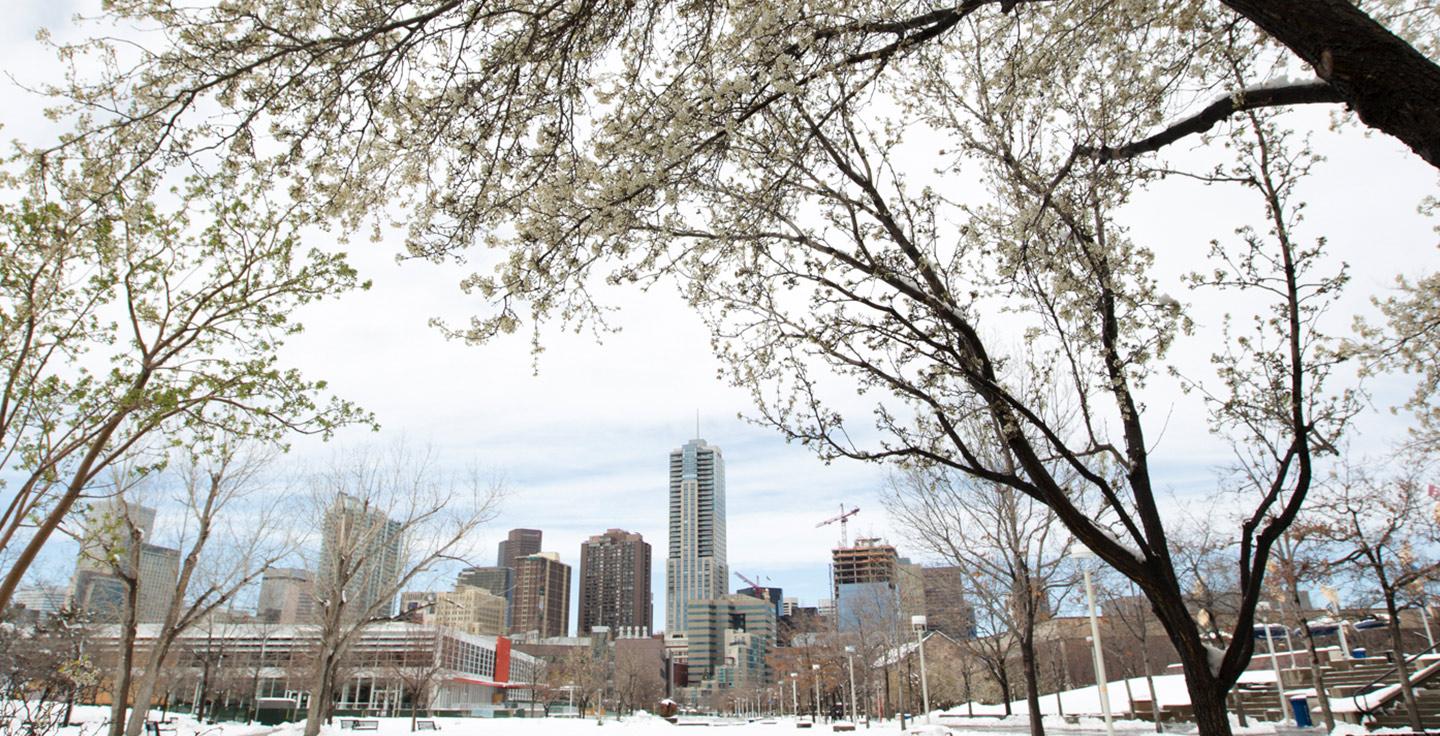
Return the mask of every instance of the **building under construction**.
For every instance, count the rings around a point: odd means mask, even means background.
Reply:
[[[832,562],[833,592],[837,598],[841,585],[849,584],[882,582],[891,583],[895,582],[898,555],[895,547],[887,544],[877,544],[878,539],[865,538],[857,541],[857,545],[852,547],[839,547],[832,549]]]
[[[895,547],[885,544],[877,544],[878,539],[859,539],[854,547],[843,546],[832,549],[832,590],[836,608],[836,625],[839,630],[856,630],[888,625],[899,617],[898,556]]]

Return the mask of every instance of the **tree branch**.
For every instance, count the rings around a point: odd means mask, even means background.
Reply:
[[[1148,137],[1118,146],[1076,147],[1076,154],[1092,157],[1104,162],[1129,159],[1158,150],[1185,137],[1206,132],[1222,121],[1239,112],[1270,107],[1282,107],[1306,104],[1347,102],[1343,96],[1327,82],[1317,80],[1300,84],[1261,87],[1242,90],[1216,100],[1194,115],[1179,121]]]

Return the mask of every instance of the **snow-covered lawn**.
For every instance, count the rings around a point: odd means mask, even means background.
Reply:
[[[837,732],[825,721],[812,728],[798,729],[792,717],[753,720],[730,718],[682,717],[678,726],[654,716],[638,715],[618,719],[607,718],[600,725],[592,718],[525,718],[515,719],[435,718],[440,731],[436,736],[703,736],[830,736]],[[961,711],[948,714],[936,713],[929,724],[911,721],[903,732],[898,722],[873,723],[869,728],[862,722],[853,732],[854,736],[948,736],[956,732],[981,736],[988,734],[1013,736],[1029,732],[1023,716],[968,718]],[[301,736],[304,724],[285,724],[278,726],[247,725],[235,723],[199,724],[184,714],[176,714],[174,736]],[[341,730],[337,724],[322,728],[322,736],[412,736],[409,717],[366,719],[378,721],[377,731]],[[82,723],[60,731],[56,736],[100,736],[109,711],[99,707],[79,707],[74,718]],[[1082,718],[1075,724],[1057,716],[1046,717],[1046,732],[1092,736],[1104,734],[1103,722],[1095,718]],[[1139,736],[1153,732],[1153,725],[1142,721],[1116,721],[1117,731],[1128,736]],[[1266,725],[1235,731],[1248,734],[1274,734],[1272,726]],[[1185,733],[1171,728],[1168,733]],[[724,729],[718,735],[710,729]]]

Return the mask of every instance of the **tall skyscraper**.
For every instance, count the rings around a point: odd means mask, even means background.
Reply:
[[[347,602],[345,612],[350,617],[392,614],[395,605],[396,585],[399,578],[403,545],[402,524],[388,518],[382,511],[355,497],[341,493],[325,513],[319,570],[316,576],[316,597],[322,599],[341,593]]]
[[[688,618],[687,607],[689,600],[722,598],[728,590],[724,461],[720,449],[697,438],[670,453],[669,474],[669,541],[666,565],[667,606],[665,627],[667,632],[686,631]]]
[[[516,634],[535,632],[541,637],[559,637],[567,635],[569,627],[569,610],[571,575],[571,567],[561,562],[558,555],[552,552],[542,552],[515,559],[515,580],[510,631]]]
[[[284,624],[309,623],[314,612],[315,581],[313,575],[307,569],[270,567],[263,572],[257,615],[261,622]]]
[[[613,632],[626,627],[650,629],[653,623],[651,586],[651,545],[645,542],[640,534],[611,528],[604,533],[590,537],[581,547],[578,636],[588,635],[594,626],[608,626]]]
[[[497,566],[515,568],[515,559],[539,553],[542,546],[542,531],[535,529],[517,528],[509,531],[506,539],[498,543]]]

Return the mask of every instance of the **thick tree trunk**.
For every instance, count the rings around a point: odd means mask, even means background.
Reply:
[[[317,664],[317,671],[312,681],[310,692],[304,736],[317,736],[321,726],[328,715],[326,706],[331,697],[333,670],[333,659],[327,652],[322,652],[320,660]]]
[[[1348,0],[1222,0],[1228,6],[1243,15],[1311,65],[1319,77],[1331,85],[1365,124],[1397,138],[1433,166],[1440,167],[1440,76],[1440,67]]]
[[[1227,689],[1220,688],[1213,678],[1207,678],[1205,683],[1186,682],[1191,698],[1193,712],[1198,729],[1198,733],[1204,736],[1228,736],[1231,732],[1228,710],[1226,704]]]

